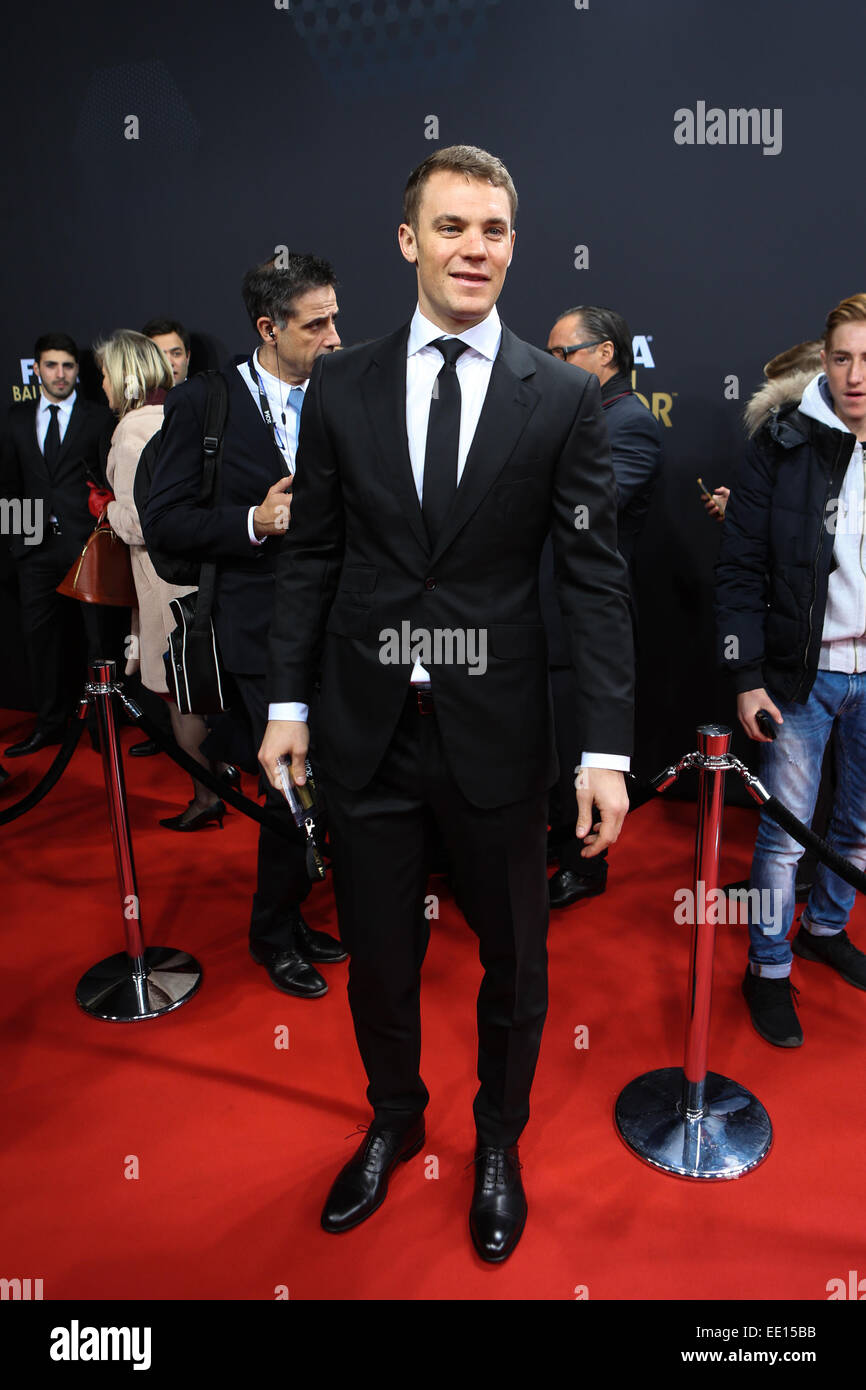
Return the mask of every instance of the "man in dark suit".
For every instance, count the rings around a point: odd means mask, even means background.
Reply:
[[[633,357],[631,332],[625,319],[617,311],[597,306],[578,306],[560,315],[549,334],[547,353],[595,375],[599,381],[617,493],[617,547],[628,565],[632,596],[632,610],[635,615],[634,572],[636,546],[648,512],[661,463],[661,433],[656,419],[632,390]],[[547,630],[560,778],[551,795],[549,844],[560,862],[548,885],[550,906],[558,909],[601,894],[606,890],[608,868],[606,854],[589,860],[582,858],[574,834],[574,812],[569,771],[581,750],[581,731],[574,725],[574,675],[566,632],[555,594],[552,547],[548,541],[542,556],[541,577],[542,609]]]
[[[88,507],[88,477],[97,484],[104,478],[104,466],[115,421],[107,406],[84,401],[77,389],[79,354],[75,343],[66,333],[48,333],[39,338],[34,349],[34,371],[41,385],[38,400],[12,404],[0,451],[0,473],[4,497],[20,505],[21,526],[11,537],[11,551],[17,563],[23,627],[37,714],[35,730],[25,739],[4,750],[9,757],[22,756],[61,740],[64,725],[83,686],[85,672],[80,650],[82,618],[89,658],[100,656],[102,632],[97,611],[56,594],[56,589],[75,560],[95,523]]]
[[[208,390],[204,374],[174,387],[167,398],[162,436],[142,525],[145,541],[160,550],[218,564],[212,617],[224,669],[230,673],[258,746],[267,720],[265,673],[268,629],[274,597],[274,570],[288,524],[300,410],[314,360],[339,346],[334,271],[325,261],[289,253],[281,267],[272,260],[254,268],[244,278],[242,295],[260,345],[225,370],[229,403],[223,442],[218,500],[214,506],[201,505],[204,424]],[[310,890],[302,836],[296,831],[283,796],[275,792],[268,799],[295,836],[291,844],[262,825],[259,836],[257,880],[249,931],[250,952],[280,991],[300,997],[319,997],[328,986],[314,964],[346,959],[339,941],[308,927],[299,909]]]
[[[504,165],[482,150],[460,146],[438,151],[409,176],[399,237],[403,258],[416,267],[419,307],[411,322],[389,337],[316,363],[307,395],[291,528],[279,562],[271,646],[271,719],[259,759],[276,786],[278,757],[291,756],[294,780],[301,781],[308,740],[306,714],[322,669],[314,729],[329,815],[341,936],[350,953],[349,999],[375,1117],[365,1139],[333,1185],[321,1219],[326,1231],[343,1232],[368,1217],[383,1202],[392,1168],[422,1147],[427,1090],[420,1076],[420,971],[430,933],[425,911],[427,831],[434,820],[450,857],[456,899],[479,940],[485,974],[479,995],[476,1181],[470,1217],[473,1242],[484,1260],[502,1261],[516,1246],[527,1214],[517,1157],[547,1004],[545,835],[548,788],[557,775],[537,571],[544,536],[553,528],[558,578],[581,673],[578,709],[588,751],[579,779],[579,834],[592,855],[617,837],[628,802],[620,769],[627,766],[631,735],[631,636],[624,565],[616,550],[614,488],[596,380],[565,368],[509,333],[494,310],[512,254],[517,193]],[[589,506],[593,525],[575,530],[575,507]]]

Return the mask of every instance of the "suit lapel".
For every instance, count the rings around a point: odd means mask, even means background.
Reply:
[[[432,564],[442,555],[471,517],[511,456],[539,399],[539,394],[529,380],[535,373],[534,361],[526,346],[503,325],[500,349],[494,362],[484,403],[458,488],[431,557]]]
[[[406,366],[409,324],[381,342],[367,370],[365,380],[364,403],[394,494],[401,503],[413,532],[423,549],[429,552],[430,546],[415,485],[409,451],[406,418]]]
[[[26,420],[21,420],[22,436],[22,462],[24,466],[32,470],[42,481],[45,489],[49,488],[51,481],[46,463],[38,444],[37,426],[38,402],[33,407],[32,412]]]
[[[79,396],[76,397],[65,434],[61,442],[55,465],[55,477],[59,474],[60,470],[83,427],[86,411],[86,407]]]

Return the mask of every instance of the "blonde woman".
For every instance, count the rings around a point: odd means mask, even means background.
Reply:
[[[129,545],[138,608],[132,614],[133,650],[125,667],[128,675],[140,668],[143,686],[166,697],[168,692],[163,659],[175,623],[169,608],[170,599],[194,592],[194,588],[171,585],[159,578],[146,550],[133,495],[135,473],[142,449],[163,424],[163,403],[174,378],[162,352],[150,339],[136,332],[121,330],[95,347],[96,360],[102,371],[102,385],[109,405],[120,418],[113,434],[105,472],[115,498],[107,504],[107,518],[113,530]],[[160,821],[162,826],[181,831],[193,831],[215,821],[221,826],[226,806],[202,784],[193,780],[194,795],[183,813]],[[169,700],[172,729],[177,744],[207,769],[211,765],[198,749],[208,731],[200,715],[182,715],[173,701]]]

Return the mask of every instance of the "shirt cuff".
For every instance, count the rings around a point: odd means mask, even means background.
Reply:
[[[259,538],[255,535],[254,526],[254,514],[257,509],[257,505],[253,505],[249,510],[248,515],[248,532],[251,543],[257,546],[263,545],[268,537]]]
[[[630,771],[630,757],[623,755],[619,755],[583,752],[580,767],[614,770],[625,772]]]
[[[302,722],[308,722],[308,716],[309,710],[308,705],[298,702],[288,702],[284,703],[271,703],[268,708],[268,720],[286,720]]]

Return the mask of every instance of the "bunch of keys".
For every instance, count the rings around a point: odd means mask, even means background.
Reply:
[[[306,761],[306,783],[300,787],[296,785],[291,776],[291,763],[281,756],[277,763],[282,788],[297,827],[304,830],[306,835],[306,869],[311,880],[324,880],[326,871],[315,841],[315,784],[310,763]]]

